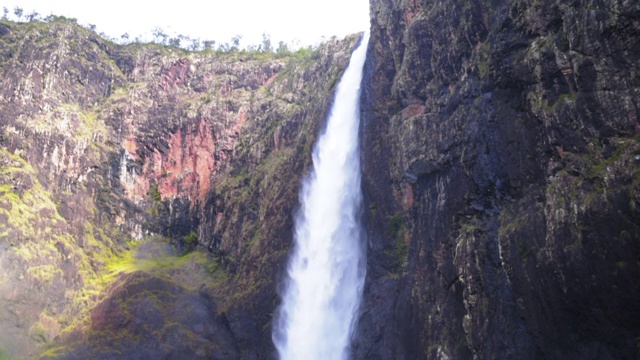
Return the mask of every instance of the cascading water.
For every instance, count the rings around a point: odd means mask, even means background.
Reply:
[[[274,343],[282,360],[345,359],[349,356],[349,346],[356,319],[365,276],[365,256],[363,246],[363,233],[359,219],[362,200],[358,137],[360,86],[369,34],[365,33],[361,43],[351,56],[350,62],[338,86],[334,101],[324,132],[320,135],[313,152],[313,171],[304,183],[300,196],[301,208],[296,222],[295,235],[295,247],[288,269],[288,280],[273,335]]]

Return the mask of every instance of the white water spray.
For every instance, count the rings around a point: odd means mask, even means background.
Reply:
[[[305,182],[300,195],[301,209],[296,221],[295,236],[296,245],[288,269],[288,282],[273,335],[274,343],[282,360],[346,359],[349,354],[349,347],[356,319],[365,276],[365,257],[362,241],[363,235],[359,217],[362,201],[360,167],[358,148],[359,108],[360,86],[369,36],[366,32],[358,47],[353,53],[349,64],[338,86],[333,105],[327,121],[325,132],[320,135],[313,152],[313,171]]]

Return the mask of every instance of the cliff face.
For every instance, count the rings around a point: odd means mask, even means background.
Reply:
[[[638,357],[640,326],[640,220],[640,5],[634,1],[459,1],[371,0],[372,27],[363,98],[363,178],[368,207],[369,267],[359,337],[355,347],[356,358],[377,359],[401,358],[484,359],[629,359]]]
[[[117,46],[78,26],[62,22],[0,25],[0,243],[0,354],[31,358],[46,348],[45,358],[137,357],[253,358],[270,352],[270,314],[276,306],[276,286],[290,243],[293,210],[297,203],[299,180],[308,165],[310,149],[331,99],[333,87],[347,63],[358,36],[324,44],[317,50],[279,56],[255,53],[192,53],[151,44]]]
[[[368,269],[362,314],[352,355],[360,359],[527,359],[532,358],[629,359],[638,357],[640,323],[640,155],[640,5],[632,1],[577,0],[572,2],[371,0],[372,27],[363,90],[362,148],[368,243]],[[65,22],[19,24],[0,22],[0,332],[0,356],[59,358],[271,358],[270,320],[277,303],[276,292],[292,237],[292,216],[315,136],[323,121],[335,85],[358,38],[327,42],[317,51],[279,56],[251,53],[191,53],[150,44],[121,46],[106,42],[88,30]]]

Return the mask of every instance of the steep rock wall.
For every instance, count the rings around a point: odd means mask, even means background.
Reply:
[[[0,353],[32,359],[45,348],[44,358],[143,357],[159,358],[179,354],[193,358],[254,358],[271,353],[270,316],[276,302],[277,283],[291,239],[291,220],[297,201],[299,181],[310,159],[309,151],[322,122],[335,85],[358,37],[329,41],[316,50],[281,55],[244,52],[221,53],[193,52],[150,44],[116,45],[79,26],[60,19],[51,23],[0,23],[0,181],[0,340]]]
[[[368,209],[369,239],[369,269],[359,336],[354,348],[357,359],[431,359],[636,358],[638,354],[640,249],[640,121],[639,114],[640,6],[634,1],[575,1],[571,2],[371,0],[372,27],[363,98],[363,177]]]

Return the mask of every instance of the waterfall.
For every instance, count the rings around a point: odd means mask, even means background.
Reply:
[[[365,258],[360,213],[362,202],[358,136],[360,87],[369,34],[365,33],[340,81],[324,132],[320,135],[313,151],[313,170],[303,184],[300,196],[301,208],[295,223],[295,247],[289,263],[286,287],[274,326],[273,339],[281,360],[346,359],[349,354],[349,346],[355,324],[365,276]]]

